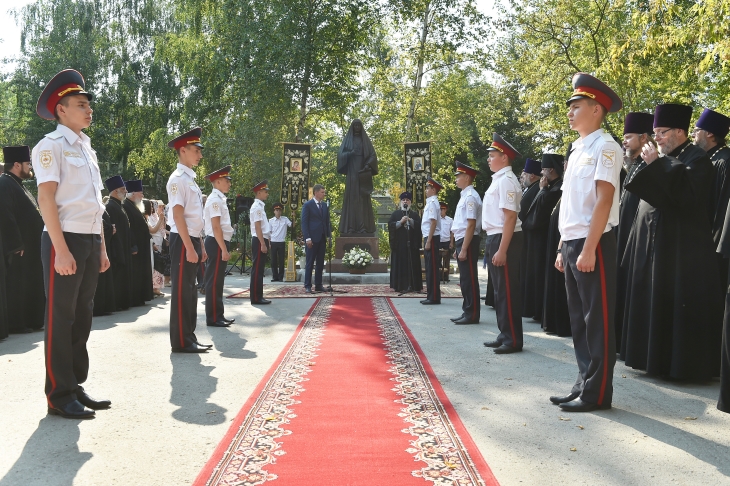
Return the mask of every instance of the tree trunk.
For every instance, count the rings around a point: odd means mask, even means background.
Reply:
[[[429,20],[431,9],[430,1],[426,6],[423,17],[421,37],[419,45],[416,76],[414,82],[413,92],[410,109],[407,117],[406,136],[408,136],[411,132],[414,121],[417,102],[422,84],[426,43],[428,34]]]

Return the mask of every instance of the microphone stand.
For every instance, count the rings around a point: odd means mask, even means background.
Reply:
[[[347,291],[341,290],[335,290],[332,286],[332,239],[330,236],[328,239],[327,251],[329,271],[329,287],[325,288],[325,292],[329,292],[332,298],[334,293],[348,293]],[[327,198],[326,203],[328,210],[328,216],[329,214],[330,202]]]
[[[408,293],[414,293],[413,284],[412,252],[411,246],[410,235],[410,222],[411,221],[407,220],[404,226],[406,230],[407,252],[408,260],[407,264],[408,276],[408,285],[407,289],[403,292],[399,293],[398,296],[401,296]],[[409,206],[405,206],[404,212],[406,217],[410,219],[408,215]]]

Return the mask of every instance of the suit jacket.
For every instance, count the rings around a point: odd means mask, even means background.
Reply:
[[[315,244],[322,240],[323,236],[327,238],[331,238],[331,230],[329,209],[323,200],[321,203],[322,209],[322,213],[318,209],[315,199],[311,199],[302,206],[301,223],[301,227],[304,239],[311,239]]]

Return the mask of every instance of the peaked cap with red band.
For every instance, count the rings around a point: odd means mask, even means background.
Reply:
[[[261,190],[264,190],[269,191],[268,182],[267,180],[262,180],[262,181],[255,185],[251,191],[255,193]]]
[[[498,133],[494,132],[493,135],[493,141],[491,145],[487,150],[490,151],[498,151],[503,153],[507,155],[510,160],[512,160],[521,155],[514,147],[503,139]]]
[[[204,148],[201,143],[202,129],[201,127],[197,127],[167,143],[168,147],[178,150],[183,147],[193,145]]]
[[[444,202],[440,202],[440,208],[443,209],[448,209],[448,204]]]
[[[283,210],[284,206],[282,203],[278,202],[274,204],[273,207],[274,210],[278,209]]]
[[[204,177],[211,182],[221,178],[225,178],[229,180],[233,179],[229,175],[231,168],[231,164],[224,167],[208,174]]]
[[[428,179],[426,182],[427,185],[431,185],[433,187],[438,191],[439,191],[444,188],[443,187],[442,185],[433,179],[432,178],[428,178]]]
[[[479,172],[479,171],[469,166],[458,161],[456,161],[456,170],[455,175],[464,174],[470,175],[472,177],[476,177],[476,176]]]
[[[46,85],[38,100],[36,110],[39,116],[47,120],[55,120],[55,108],[62,98],[72,95],[85,95],[90,102],[93,98],[93,95],[85,91],[85,82],[83,77],[78,71],[71,69],[66,69],[55,75]]]
[[[566,101],[566,106],[570,106],[571,102],[578,99],[592,99],[602,105],[609,112],[618,112],[623,106],[622,101],[614,91],[601,81],[587,73],[576,73],[572,79],[573,93],[570,98]]]

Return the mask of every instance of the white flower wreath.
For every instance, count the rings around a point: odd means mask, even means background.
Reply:
[[[373,258],[370,253],[356,246],[343,255],[342,262],[346,268],[365,268],[373,262]]]

